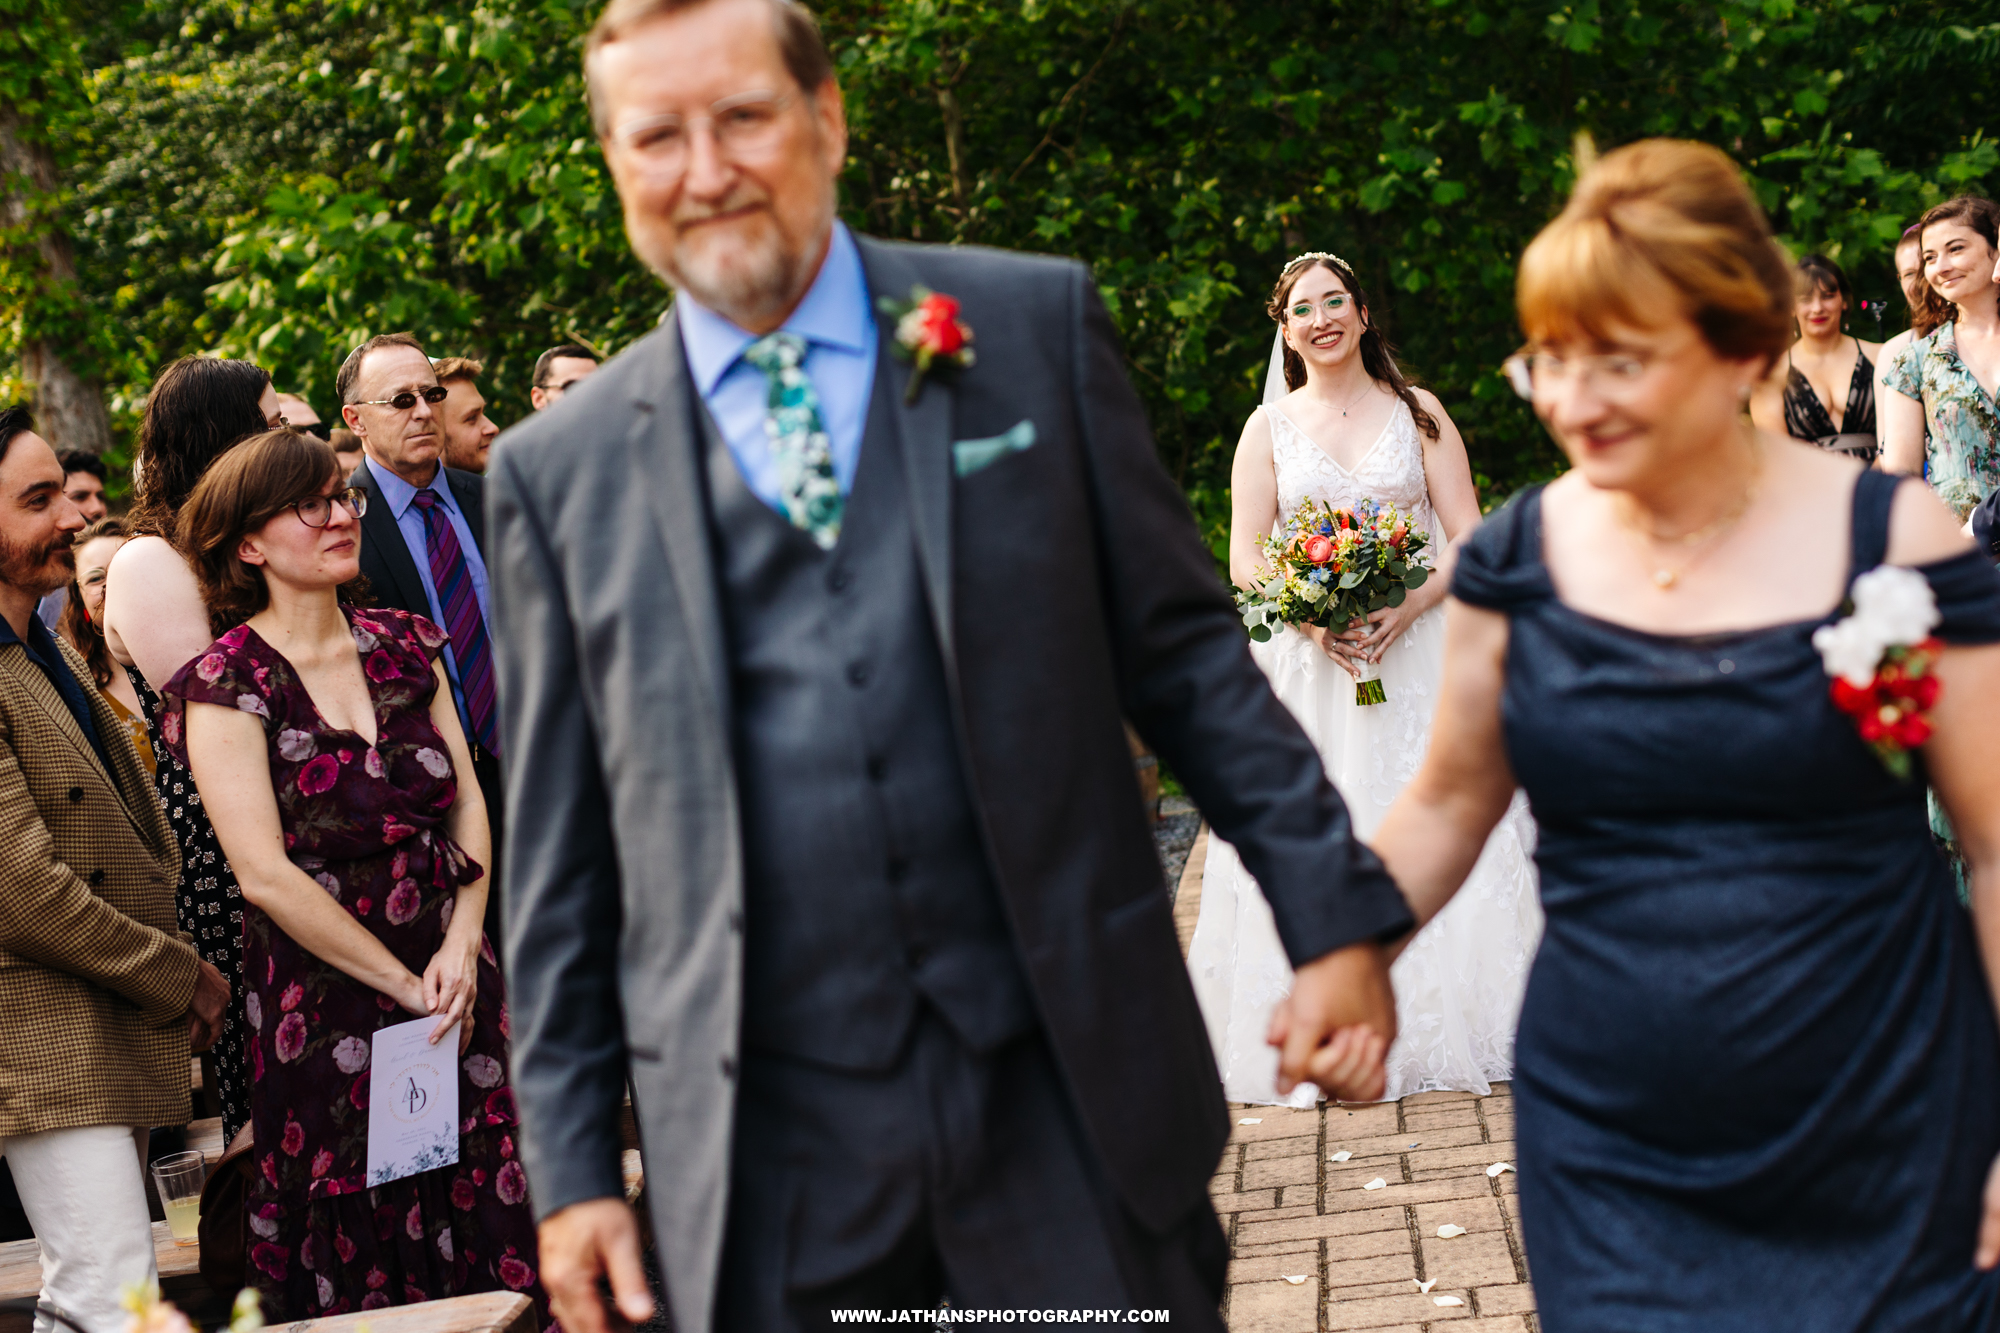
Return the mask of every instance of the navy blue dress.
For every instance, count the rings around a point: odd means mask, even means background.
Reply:
[[[1545,1333],[1764,1333],[1776,1331],[2000,1329],[2000,1276],[1971,1268],[1985,1176],[2000,1149],[2000,1032],[1969,922],[1928,834],[1921,762],[1910,781],[1896,782],[1833,704],[1811,632],[1836,617],[1700,637],[1659,636],[1598,620],[1561,604],[1544,565],[1538,489],[1491,518],[1460,553],[1454,595],[1510,617],[1503,712],[1506,749],[1540,826],[1538,860],[1547,929],[1526,992],[1516,1052],[1520,1194],[1526,1245]],[[1951,644],[2000,642],[2000,576],[1982,555],[1971,553],[1924,568],[1944,617],[1938,634]],[[1850,579],[1882,562],[1895,478],[1867,471],[1856,487]]]

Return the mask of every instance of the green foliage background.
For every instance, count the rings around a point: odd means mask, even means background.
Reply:
[[[1510,293],[1515,256],[1565,198],[1578,131],[1605,147],[1661,133],[1716,142],[1744,166],[1788,244],[1838,256],[1866,297],[1899,305],[1888,253],[1900,229],[1925,205],[1960,189],[1991,191],[2000,161],[1987,127],[2000,128],[2000,10],[1992,0],[1526,3],[1480,0],[826,0],[818,8],[836,53],[854,134],[842,200],[850,222],[875,234],[1054,251],[1089,261],[1118,319],[1165,458],[1215,541],[1224,531],[1229,454],[1262,376],[1272,328],[1261,311],[1271,278],[1290,252],[1327,248],[1355,262],[1408,366],[1437,391],[1464,431],[1488,501],[1555,469],[1557,456],[1494,371],[1516,340]],[[654,325],[666,294],[631,258],[583,103],[578,55],[598,0],[436,0],[424,6],[356,0],[0,0],[0,90],[56,148],[66,186],[25,224],[65,227],[78,251],[78,289],[53,294],[22,255],[23,227],[1,235],[0,376],[28,332],[55,326],[105,382],[126,429],[155,367],[198,349],[254,358],[330,416],[332,375],[344,350],[368,332],[408,327],[435,353],[481,355],[502,424],[524,413],[529,364],[543,346],[573,337],[613,351]]]

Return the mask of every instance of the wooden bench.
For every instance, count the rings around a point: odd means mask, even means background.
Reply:
[[[202,1322],[224,1317],[233,1294],[213,1293],[199,1276],[199,1246],[175,1244],[164,1222],[152,1224],[162,1295]],[[465,1323],[393,1322],[386,1315],[416,1316],[419,1311],[463,1306],[465,1302],[519,1302],[528,1320],[519,1333],[535,1333],[536,1325],[530,1302],[516,1296],[486,1295],[368,1313],[377,1319],[370,1333],[444,1333],[461,1330],[516,1330],[520,1315],[513,1312],[503,1322]],[[0,1244],[0,1299],[37,1296],[41,1286],[39,1242],[31,1239]],[[621,1111],[622,1171],[626,1201],[635,1202],[643,1191],[644,1177],[635,1118],[628,1098]],[[220,1118],[191,1121],[187,1128],[189,1150],[200,1150],[211,1169],[225,1150]],[[343,1328],[364,1315],[291,1324],[284,1333]],[[28,1333],[31,1322],[19,1316],[0,1314],[0,1333]]]
[[[538,1333],[538,1319],[531,1300],[517,1293],[494,1292],[284,1324],[281,1333],[349,1333],[365,1323],[372,1333]]]
[[[227,1301],[217,1305],[216,1298],[199,1276],[199,1247],[176,1245],[165,1223],[154,1223],[152,1227],[162,1295],[191,1313],[227,1312]],[[36,1297],[40,1292],[42,1281],[39,1242],[32,1239],[0,1245],[0,1298]],[[27,1333],[32,1322],[24,1316],[0,1315],[0,1333]]]

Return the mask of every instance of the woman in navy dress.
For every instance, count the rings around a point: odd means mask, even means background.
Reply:
[[[1530,344],[1517,378],[1574,468],[1491,517],[1459,555],[1436,731],[1425,766],[1382,826],[1375,846],[1425,921],[1455,892],[1519,780],[1534,805],[1547,927],[1521,1014],[1516,1084],[1522,1230],[1547,1333],[1961,1330],[2000,1328],[2000,1216],[1989,1180],[2000,1145],[2000,1036],[1988,977],[2000,952],[2000,580],[1926,488],[1751,428],[1741,404],[1785,347],[1792,276],[1734,167],[1715,149],[1654,140],[1612,152],[1580,180],[1574,200],[1524,255],[1518,296]],[[1922,726],[1900,724],[1907,766],[1879,754],[1839,706],[1815,634],[1844,619],[1855,578],[1886,564],[1904,607],[1935,605],[1937,695]],[[1984,945],[1927,833],[1924,783],[1934,784],[1964,836]],[[1342,1036],[1321,1058],[1351,1071],[1356,1042]]]

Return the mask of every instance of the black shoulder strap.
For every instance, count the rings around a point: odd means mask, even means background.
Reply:
[[[1881,564],[1886,556],[1890,515],[1897,487],[1909,478],[1868,468],[1861,473],[1853,492],[1850,545],[1851,555],[1848,582]]]

